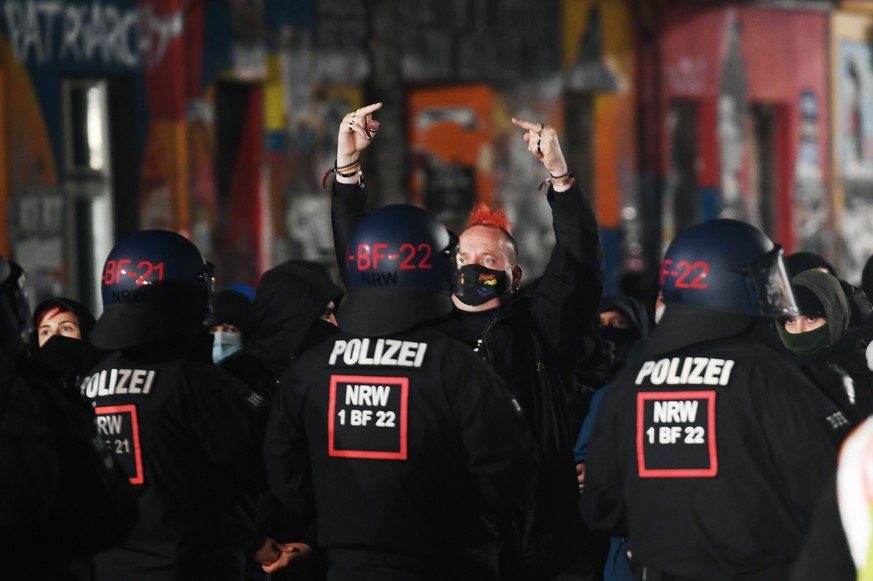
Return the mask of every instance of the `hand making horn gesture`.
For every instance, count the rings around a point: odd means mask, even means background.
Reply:
[[[557,137],[557,132],[553,126],[545,125],[541,123],[512,118],[513,124],[526,130],[523,137],[528,146],[529,151],[542,162],[545,168],[549,172],[552,185],[556,191],[564,191],[570,188],[574,182],[572,175],[569,171]]]

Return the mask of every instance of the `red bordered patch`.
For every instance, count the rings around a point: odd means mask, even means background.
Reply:
[[[637,396],[637,429],[636,440],[639,478],[678,478],[715,477],[718,472],[718,458],[716,440],[716,391],[675,391],[671,392],[640,392]]]
[[[98,436],[103,439],[106,446],[114,455],[129,477],[131,484],[142,484],[144,479],[137,413],[136,405],[111,406],[99,407],[94,409],[98,431]]]
[[[328,455],[334,457],[391,460],[406,460],[408,451],[407,433],[408,429],[409,378],[403,377],[332,375],[330,382],[328,417]]]

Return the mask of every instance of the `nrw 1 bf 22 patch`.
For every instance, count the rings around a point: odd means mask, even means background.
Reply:
[[[335,457],[393,460],[407,460],[407,443],[409,382],[408,377],[388,377],[333,375],[330,381],[328,420],[328,454]]]
[[[107,448],[114,454],[116,459],[129,477],[131,484],[140,484],[144,482],[142,455],[140,444],[137,410],[135,405],[121,405],[117,406],[95,407],[95,412],[98,436],[103,440]]]
[[[639,478],[686,478],[715,477],[718,472],[718,458],[716,442],[716,391],[676,391],[672,392],[640,392],[637,396],[637,432],[636,437]]]

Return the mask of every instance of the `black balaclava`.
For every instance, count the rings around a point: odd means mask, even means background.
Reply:
[[[849,326],[850,311],[848,302],[838,280],[830,274],[813,269],[803,271],[791,279],[792,287],[802,316],[826,317],[828,323],[823,327],[805,333],[791,334],[785,331],[783,321],[777,322],[776,328],[784,345],[798,355],[807,356],[836,343]]]

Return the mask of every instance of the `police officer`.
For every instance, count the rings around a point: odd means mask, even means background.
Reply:
[[[430,213],[410,205],[385,206],[364,219],[353,233],[346,253],[348,298],[336,314],[341,332],[297,358],[280,385],[267,431],[266,452],[270,489],[287,504],[300,503],[312,489],[318,517],[318,538],[329,563],[328,579],[485,580],[496,579],[497,539],[491,516],[526,497],[535,465],[534,444],[525,427],[522,409],[496,376],[472,351],[427,324],[451,310],[452,241],[448,232]]]
[[[31,358],[24,345],[32,331],[29,307],[24,289],[24,273],[18,265],[0,256],[0,578],[9,579],[85,581],[92,579],[91,555],[121,540],[130,530],[136,515],[135,503],[127,482],[100,441],[96,441],[93,415],[76,391],[67,390],[52,372]]]
[[[93,403],[99,435],[113,451],[139,495],[140,518],[128,539],[97,558],[97,579],[178,580],[186,579],[241,580],[243,574],[244,548],[252,537],[239,505],[246,491],[258,483],[245,480],[256,474],[263,431],[258,429],[261,398],[211,362],[211,322],[212,269],[190,241],[168,230],[141,231],[114,246],[105,263],[102,276],[103,312],[90,336],[96,347],[115,351],[90,372],[80,385],[81,393]]]
[[[836,443],[849,423],[804,376],[782,348],[769,320],[798,314],[782,261],[782,249],[754,227],[739,221],[720,219],[693,226],[676,237],[668,249],[659,271],[667,310],[642,353],[617,376],[597,415],[589,449],[583,507],[588,525],[618,536],[630,536],[637,578],[652,580],[786,580],[815,506],[836,465]]]

